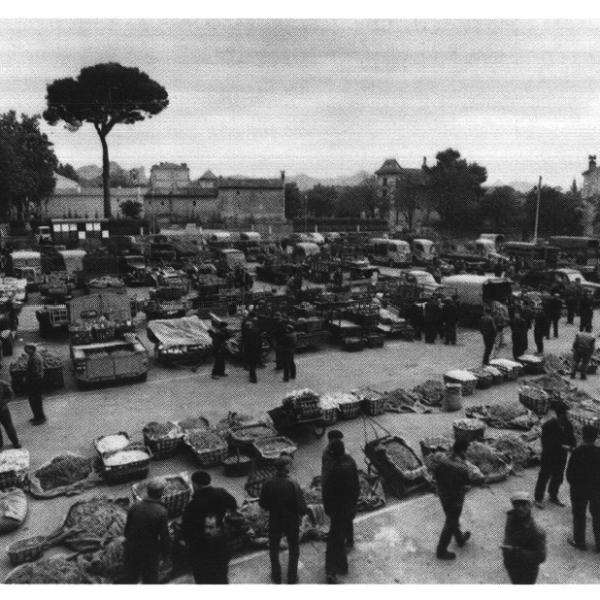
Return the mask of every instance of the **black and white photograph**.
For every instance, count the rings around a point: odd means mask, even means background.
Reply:
[[[149,584],[262,585],[237,592],[277,594],[276,585],[571,585],[600,583],[600,238],[600,20],[580,14],[482,18],[467,12],[412,16],[396,11],[281,16],[248,10],[228,16],[128,10],[86,16],[52,9],[0,17],[0,582],[7,584]]]

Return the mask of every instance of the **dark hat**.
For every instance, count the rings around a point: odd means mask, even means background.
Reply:
[[[210,485],[211,481],[211,477],[210,474],[204,471],[197,471],[192,474],[191,479],[193,483],[197,485],[202,486]]]
[[[275,462],[275,466],[278,471],[288,471],[289,466],[292,461],[292,459],[289,455],[285,453],[278,457]]]
[[[343,439],[344,435],[343,436],[343,432],[337,429],[333,429],[328,432],[328,440],[331,441],[335,439]]]
[[[566,403],[562,402],[557,402],[554,408],[556,414],[559,415],[566,415],[568,411],[568,406]]]
[[[334,439],[330,442],[329,446],[329,450],[332,456],[336,457],[340,457],[344,455],[345,451],[345,446],[343,440],[339,439]]]
[[[587,424],[582,427],[582,437],[584,441],[588,441],[593,442],[598,438],[598,430],[595,426]]]

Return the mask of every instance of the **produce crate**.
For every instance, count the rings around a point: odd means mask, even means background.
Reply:
[[[277,436],[277,431],[268,425],[261,423],[255,423],[246,425],[234,427],[229,430],[229,442],[233,447],[243,451],[250,450],[255,439],[272,438]]]
[[[500,370],[494,367],[490,366],[485,366],[487,367],[483,367],[483,370],[491,374],[493,379],[493,385],[498,385],[505,381],[505,373]]]
[[[105,454],[112,454],[115,450],[110,451],[106,452],[103,452],[100,446],[100,442],[106,438],[113,436],[118,436],[123,437],[127,439],[127,445],[124,445],[123,448],[130,445],[131,442],[129,434],[121,431],[122,432],[116,432],[112,434],[96,437],[93,443],[96,450],[101,459]]]
[[[116,333],[116,329],[113,327],[98,328],[94,327],[92,330],[92,335],[95,342],[105,342],[114,340]]]
[[[544,371],[545,361],[543,357],[539,357],[532,355],[524,355],[517,358],[517,360],[523,365],[524,372],[530,374],[535,374],[533,375],[542,374]]]
[[[512,381],[517,379],[522,373],[522,367],[510,366],[504,363],[497,360],[492,360],[489,365],[501,371],[504,375],[505,380]]]
[[[175,518],[182,515],[187,505],[190,501],[193,493],[192,487],[189,481],[181,475],[167,475],[159,479],[172,480],[176,480],[179,482],[181,489],[169,491],[163,494],[160,501],[167,510],[169,518]],[[145,492],[149,482],[147,481],[132,485],[132,495],[135,502],[143,500],[146,495]]]
[[[454,436],[456,440],[461,439],[465,439],[470,442],[483,439],[486,427],[485,423],[477,419],[462,419],[454,422],[453,423]],[[465,426],[465,421],[469,422],[470,427]]]
[[[353,337],[349,337],[343,339],[344,346],[347,351],[352,351],[352,352],[364,350],[365,346],[365,341],[363,338]]]
[[[22,467],[8,470],[0,471],[0,491],[6,490],[12,487],[20,488],[24,488],[26,482],[29,469],[29,451],[21,449],[19,450],[12,449],[0,452],[0,457],[7,457],[11,455],[22,457]]]
[[[385,339],[385,335],[368,335],[366,338],[366,343],[369,348],[380,348],[384,346]]]
[[[228,443],[218,434],[210,429],[206,431],[198,431],[186,433],[184,437],[184,441],[191,449],[200,465],[204,468],[208,468],[221,465],[228,454]],[[198,447],[198,440],[205,439],[210,446],[205,448]],[[193,441],[196,436],[197,440]]]
[[[346,402],[338,404],[339,418],[342,420],[348,420],[356,418],[360,412],[362,399],[357,398],[356,402]]]
[[[17,566],[29,562],[35,561],[42,557],[43,554],[46,547],[46,536],[35,536],[14,542],[7,547],[7,553],[10,561],[13,566]]]
[[[183,433],[176,424],[170,423],[172,427],[172,432],[177,435],[173,435],[170,431],[169,435],[161,436],[163,437],[150,434],[147,429],[147,425],[143,430],[143,436],[145,445],[151,450],[154,459],[162,459],[169,458],[175,455],[181,444],[183,437]]]
[[[550,398],[549,394],[540,388],[526,386],[522,386],[519,390],[518,396],[521,404],[538,415],[543,415],[547,414],[550,404]]]
[[[600,413],[596,413],[596,412],[577,407],[573,408],[570,408],[568,414],[570,419],[575,422],[582,426],[586,425],[590,425],[600,430]]]
[[[477,378],[476,389],[489,389],[493,384],[493,375],[489,372],[483,369],[479,368],[477,369],[469,369],[469,372],[473,373]]]
[[[475,375],[471,374],[473,378],[469,380],[461,379],[448,374],[444,374],[443,378],[445,383],[456,384],[460,384],[462,388],[462,396],[468,396],[473,394],[476,388],[477,383],[478,379]],[[471,373],[466,371],[465,371],[465,373]]]
[[[276,475],[276,468],[273,464],[261,465],[255,463],[252,468],[245,485],[244,488],[248,495],[255,498],[259,497],[264,483]]]
[[[151,458],[151,451],[142,444],[131,444],[124,449],[103,455],[102,462],[102,475],[105,481],[109,485],[115,485],[143,479],[148,475]],[[147,454],[147,458],[120,465],[106,466],[104,460],[120,452],[129,450],[140,450]]]
[[[273,463],[283,455],[287,455],[292,459],[298,447],[289,439],[283,436],[278,436],[266,439],[261,438],[253,441],[252,445],[255,451],[257,457],[262,464],[269,463]]]
[[[338,408],[329,408],[327,409],[322,409],[322,419],[325,426],[330,426],[336,423],[338,418]]]

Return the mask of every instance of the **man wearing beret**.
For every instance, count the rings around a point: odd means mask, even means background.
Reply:
[[[259,503],[260,507],[269,512],[269,546],[271,566],[271,580],[278,585],[282,582],[282,575],[279,557],[279,549],[282,536],[286,537],[289,550],[287,580],[289,584],[298,584],[298,564],[300,552],[299,535],[300,517],[308,512],[303,493],[298,483],[288,477],[290,458],[284,455],[277,460],[276,467],[276,475],[264,483],[260,494]]]
[[[513,584],[535,584],[539,570],[539,565],[546,561],[546,535],[543,529],[536,524],[531,514],[532,504],[531,496],[526,492],[516,492],[511,497],[512,509],[507,512],[504,541],[501,545],[505,567]]]

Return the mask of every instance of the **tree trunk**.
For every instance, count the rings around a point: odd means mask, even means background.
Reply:
[[[99,133],[100,140],[102,145],[102,155],[103,169],[102,173],[103,189],[104,218],[111,218],[110,185],[110,170],[108,148],[106,137]]]

